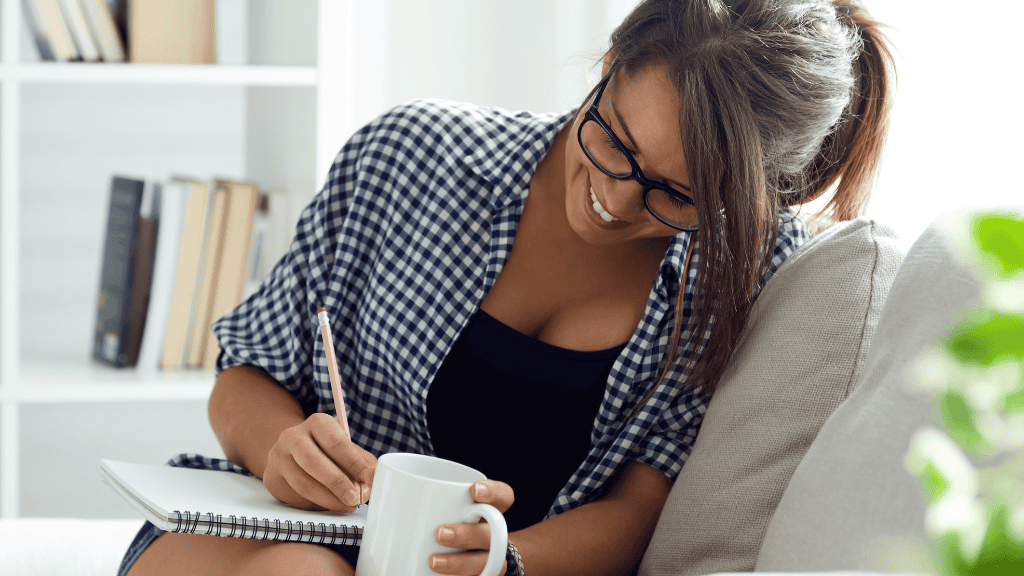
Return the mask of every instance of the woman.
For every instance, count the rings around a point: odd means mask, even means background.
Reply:
[[[832,220],[854,218],[866,201],[887,128],[892,62],[877,26],[854,0],[747,0],[728,5],[714,0],[645,0],[614,31],[599,82],[576,113],[538,116],[436,101],[416,101],[391,111],[355,134],[338,155],[323,191],[304,212],[291,248],[255,296],[214,325],[223,352],[209,408],[211,422],[230,462],[183,456],[172,463],[255,473],[276,497],[297,507],[348,510],[368,500],[377,455],[398,450],[434,454],[476,466],[492,479],[473,485],[471,496],[507,512],[510,574],[624,574],[639,562],[668,493],[695,440],[707,402],[739,339],[756,295],[784,259],[810,236],[809,226],[789,210],[836,187],[827,209]],[[161,533],[146,525],[127,554],[121,573],[292,573],[301,570],[351,574],[359,549]],[[438,526],[438,543],[474,551],[432,556],[431,569],[440,574],[479,574],[488,544],[487,524]],[[337,424],[315,316],[325,305],[333,322],[353,440]]]

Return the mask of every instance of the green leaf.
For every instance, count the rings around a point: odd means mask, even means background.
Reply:
[[[1000,312],[988,310],[977,310],[959,324],[943,341],[946,351],[960,362],[984,365],[990,365],[997,359],[1003,356],[1008,356],[1024,360],[1024,314]]]
[[[1024,543],[1016,541],[1009,530],[1008,521],[1008,505],[1002,500],[994,502],[990,510],[987,529],[980,553],[973,561],[969,562],[969,571],[964,573],[973,576],[1018,576],[1024,573]]]
[[[928,502],[934,502],[945,495],[951,485],[950,481],[944,477],[941,471],[932,462],[928,462],[918,478],[923,494]]]
[[[1024,269],[1024,222],[1009,216],[999,215],[986,215],[973,219],[972,232],[977,245],[992,265],[997,276],[1003,278],[1010,278]]]
[[[985,453],[989,447],[984,437],[979,431],[974,413],[963,394],[955,390],[948,390],[939,397],[939,407],[942,418],[952,438],[962,447],[977,453]]]
[[[1004,397],[1003,402],[1003,411],[1010,413],[1024,412],[1024,385],[1018,390]]]
[[[937,548],[937,555],[938,566],[944,576],[957,576],[970,574],[971,567],[971,563],[966,557],[960,545],[960,537],[955,531],[938,536],[935,540]]]

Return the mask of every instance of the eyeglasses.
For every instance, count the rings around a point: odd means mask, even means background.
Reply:
[[[598,112],[599,101],[609,81],[605,80],[596,91],[593,102],[587,109],[578,127],[578,139],[582,149],[591,162],[605,175],[618,180],[634,180],[643,186],[643,201],[649,212],[664,224],[681,231],[691,231],[698,228],[697,212],[691,198],[667,185],[651,180],[644,176],[635,159],[618,138]]]

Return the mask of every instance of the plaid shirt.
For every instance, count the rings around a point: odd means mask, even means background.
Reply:
[[[397,107],[354,134],[335,159],[324,189],[303,212],[289,252],[276,266],[257,292],[212,327],[222,349],[217,370],[239,365],[259,366],[298,399],[306,413],[335,412],[322,341],[318,333],[316,309],[324,305],[330,317],[353,440],[375,456],[397,451],[433,454],[425,410],[428,388],[445,357],[501,271],[509,255],[535,167],[573,113],[537,115],[434,100],[419,100]],[[550,507],[549,517],[598,498],[604,485],[623,464],[634,459],[659,469],[673,481],[689,455],[705,413],[708,398],[680,390],[681,374],[675,370],[640,409],[633,411],[654,385],[673,327],[674,307],[691,232],[674,236],[649,295],[645,313],[611,371],[592,432],[590,452]],[[774,260],[765,280],[811,235],[806,223],[787,211],[781,219]],[[223,460],[183,454],[171,464],[243,470]],[[694,249],[685,283],[684,314],[688,315],[701,251]]]

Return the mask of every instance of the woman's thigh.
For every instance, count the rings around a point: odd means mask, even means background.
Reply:
[[[152,576],[172,574],[207,575],[227,575],[236,574],[250,576],[285,574],[298,574],[350,576],[354,575],[354,569],[340,554],[324,546],[291,542],[274,542],[259,540],[173,533],[164,533],[153,541],[139,557],[128,572],[128,576]]]

